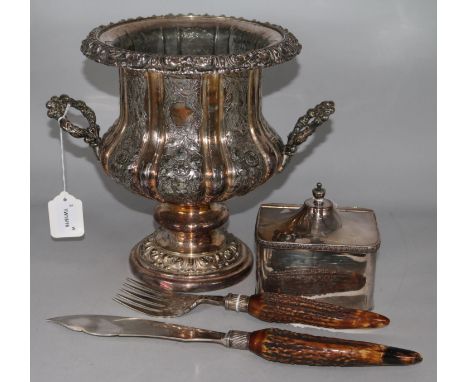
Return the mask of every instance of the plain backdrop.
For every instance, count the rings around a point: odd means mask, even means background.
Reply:
[[[436,275],[436,2],[432,0],[375,0],[229,1],[74,1],[40,0],[31,3],[31,373],[33,381],[130,381],[156,380],[232,381],[245,380],[396,381],[435,381]],[[362,333],[331,333],[320,330],[297,329],[301,331],[384,343],[420,351],[424,358],[423,363],[410,367],[362,368],[346,369],[280,365],[264,361],[247,352],[229,350],[207,344],[188,344],[146,339],[97,338],[72,332],[46,322],[46,317],[80,313],[139,315],[111,301],[124,279],[129,276],[128,253],[134,244],[153,230],[152,202],[132,194],[103,175],[90,149],[81,141],[65,136],[65,156],[69,191],[84,202],[86,236],[81,240],[55,241],[49,235],[47,204],[61,189],[60,156],[57,124],[46,117],[45,103],[51,95],[64,93],[86,101],[96,112],[100,126],[104,132],[118,116],[118,70],[85,59],[79,49],[82,39],[96,26],[125,18],[158,14],[190,12],[239,16],[279,24],[291,30],[303,45],[302,53],[293,61],[264,71],[264,116],[284,139],[307,108],[327,99],[336,101],[336,114],[300,150],[287,169],[253,192],[228,202],[231,213],[229,229],[254,249],[254,223],[261,202],[283,202],[300,203],[309,196],[315,183],[320,180],[327,189],[327,195],[340,205],[373,208],[376,212],[382,239],[377,265],[375,309],[393,320],[388,328]],[[241,314],[230,313],[214,307],[201,307],[188,315],[171,321],[223,331],[230,329],[253,330],[272,325]],[[246,280],[228,290],[249,294],[254,292],[255,276],[253,271]]]

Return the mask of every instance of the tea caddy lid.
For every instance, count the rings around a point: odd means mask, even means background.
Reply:
[[[312,191],[313,197],[305,200],[302,208],[281,227],[275,232],[273,238],[279,241],[287,241],[291,239],[287,236],[309,236],[316,239],[324,236],[338,229],[342,226],[341,218],[335,208],[333,202],[325,198],[326,191],[323,187],[321,183],[317,183],[316,187]]]
[[[295,249],[311,249],[323,251],[334,251],[356,253],[376,252],[380,245],[380,238],[374,211],[367,209],[354,207],[350,208],[337,207],[331,200],[325,198],[326,190],[320,182],[312,191],[312,198],[306,199],[302,205],[278,204],[263,204],[260,208],[257,219],[256,236],[257,242],[270,247]]]

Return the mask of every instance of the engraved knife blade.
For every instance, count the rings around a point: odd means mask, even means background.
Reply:
[[[106,315],[83,315],[72,315],[49,318],[48,321],[56,323],[74,331],[83,332],[91,335],[111,337],[111,336],[130,337],[144,337],[157,338],[189,342],[210,342],[224,344],[223,340],[225,333],[202,329],[144,319],[137,318]]]
[[[366,342],[316,336],[271,328],[248,332],[232,330],[225,333],[179,325],[137,318],[103,315],[73,315],[50,318],[49,320],[72,330],[100,336],[148,337],[187,342],[207,342],[220,344],[229,348],[248,350],[269,361],[291,364],[297,364],[315,366],[353,366],[408,365],[421,362],[422,358],[419,353],[409,350],[389,346]]]

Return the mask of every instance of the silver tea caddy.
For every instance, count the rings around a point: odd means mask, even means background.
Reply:
[[[313,190],[313,197],[305,201],[303,205],[274,203],[261,205],[258,213],[256,227],[257,261],[257,292],[277,292],[294,295],[300,295],[347,307],[368,310],[373,308],[373,297],[376,259],[377,251],[380,246],[380,238],[375,213],[369,209],[353,207],[337,207],[329,200],[325,198],[325,190],[320,182]]]

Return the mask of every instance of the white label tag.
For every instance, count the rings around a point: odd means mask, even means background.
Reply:
[[[63,191],[52,200],[48,202],[48,207],[50,227],[50,233],[53,238],[61,238],[80,237],[84,235],[84,228],[83,209],[81,200],[77,199],[72,195],[65,191]]]

